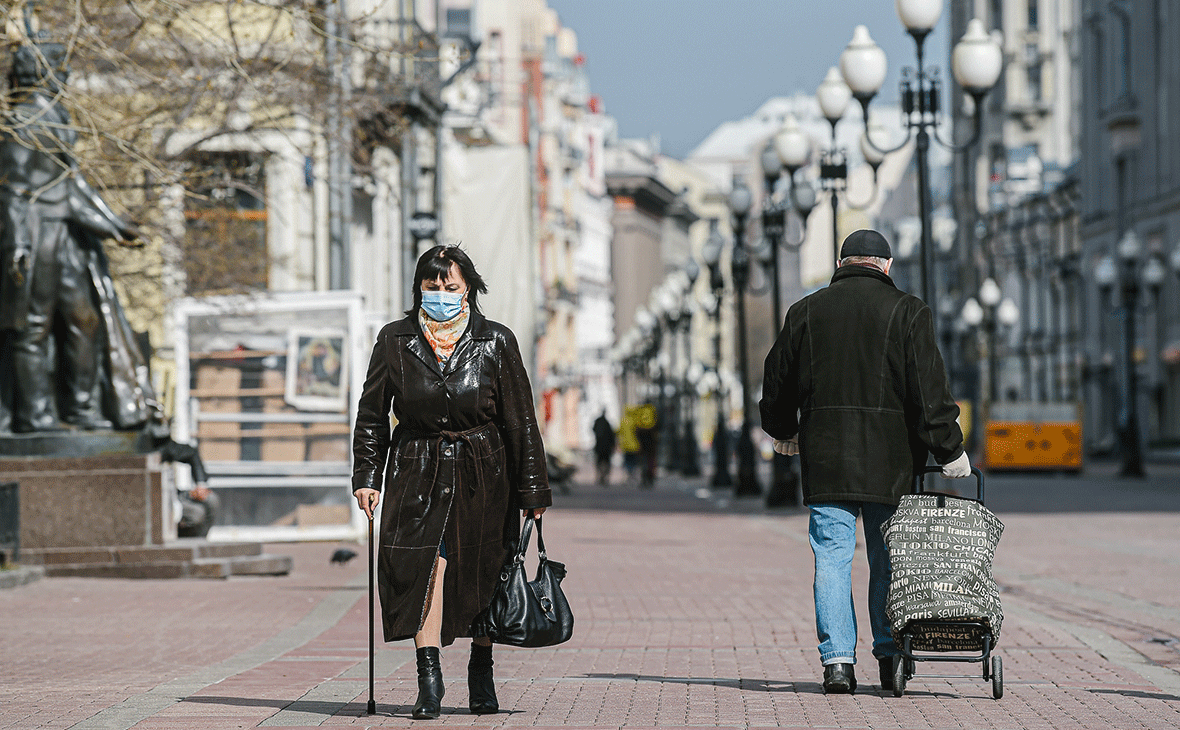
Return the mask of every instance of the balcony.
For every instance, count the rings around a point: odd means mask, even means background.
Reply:
[[[383,106],[417,112],[432,120],[438,119],[445,107],[440,97],[441,87],[439,56],[440,43],[436,35],[426,30],[414,19],[399,18],[393,19],[374,18],[366,22],[358,35],[357,47],[364,56],[364,91],[381,101]]]

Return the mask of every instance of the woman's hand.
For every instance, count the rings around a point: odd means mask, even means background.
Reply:
[[[542,507],[540,508],[531,508],[522,510],[523,516],[527,518],[532,511],[534,517],[541,517],[547,509]]]
[[[360,488],[354,491],[354,495],[357,500],[359,506],[366,514],[369,520],[373,520],[373,511],[380,500],[380,491],[369,488]]]

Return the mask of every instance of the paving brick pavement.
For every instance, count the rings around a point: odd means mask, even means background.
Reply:
[[[566,584],[577,620],[575,637],[563,647],[532,650],[496,648],[497,687],[504,713],[479,718],[466,713],[466,641],[443,651],[444,718],[415,724],[407,715],[417,692],[411,645],[380,646],[377,655],[377,716],[365,716],[368,670],[364,563],[359,559],[341,569],[327,564],[335,544],[277,545],[267,550],[295,557],[293,574],[278,578],[233,578],[223,581],[141,581],[52,578],[0,593],[0,728],[208,728],[346,726],[666,728],[674,727],[981,728],[1175,728],[1180,721],[1180,480],[1170,471],[1143,483],[1120,482],[1099,469],[1083,478],[998,477],[988,480],[989,500],[1007,526],[995,563],[1007,616],[997,652],[1005,662],[1005,697],[996,702],[976,665],[918,664],[921,673],[967,674],[971,677],[916,676],[901,699],[880,691],[867,641],[858,646],[860,688],[855,696],[825,696],[819,683],[805,512],[792,509],[766,511],[757,500],[729,500],[695,482],[662,479],[655,491],[575,485],[546,519],[549,554],[570,566]],[[866,578],[863,554],[855,562],[855,590],[863,621]]]

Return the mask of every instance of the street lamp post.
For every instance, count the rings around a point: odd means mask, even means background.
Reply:
[[[1160,288],[1167,274],[1165,267],[1156,255],[1150,254],[1141,262],[1142,246],[1134,230],[1127,229],[1116,246],[1117,264],[1109,257],[1104,258],[1095,268],[1094,276],[1105,295],[1110,295],[1117,284],[1122,296],[1121,308],[1124,316],[1124,365],[1126,380],[1124,397],[1123,420],[1120,431],[1120,449],[1123,462],[1119,475],[1126,477],[1145,477],[1145,472],[1138,409],[1138,379],[1136,349],[1136,313],[1142,288],[1140,282],[1141,277],[1154,301],[1158,300]]]
[[[724,240],[718,229],[716,220],[712,220],[710,234],[702,250],[702,258],[709,270],[712,294],[706,309],[712,316],[714,326],[713,344],[714,350],[715,373],[717,377],[716,400],[717,414],[712,446],[714,467],[711,485],[716,488],[730,487],[733,483],[729,463],[728,427],[726,423],[726,407],[723,381],[720,377],[722,368],[721,325],[721,298],[724,292],[725,284],[721,264],[721,254],[724,247]]]
[[[839,260],[838,209],[838,192],[846,186],[847,166],[845,153],[836,146],[836,124],[843,115],[852,97],[851,90],[841,77],[837,68],[831,67],[816,93],[821,111],[831,126],[831,147],[824,151],[820,169],[820,177],[826,190],[830,191],[832,218],[832,231],[833,261]]]
[[[1000,288],[993,278],[988,277],[981,285],[978,300],[972,296],[964,303],[961,314],[962,320],[974,328],[982,324],[987,338],[988,376],[988,403],[999,400],[998,381],[998,357],[996,344],[998,325],[1009,327],[1015,325],[1019,319],[1019,309],[1011,298],[1004,298]]]
[[[673,285],[668,278],[661,285],[651,292],[650,305],[662,331],[666,333],[666,349],[660,353],[662,367],[661,372],[658,417],[657,421],[659,462],[662,468],[667,471],[678,469],[681,462],[679,418],[679,372],[677,335],[679,331],[680,303]]]
[[[848,175],[847,152],[837,145],[836,126],[843,117],[853,94],[836,67],[831,67],[815,93],[822,113],[831,126],[831,146],[823,150],[819,172],[820,183],[829,192],[832,214],[832,232],[833,262],[840,259],[840,243],[838,224],[838,192],[848,191]],[[876,195],[876,175],[884,155],[867,143],[868,133],[867,128],[860,141],[860,147],[873,172],[873,193],[864,203],[855,203],[846,195],[846,207],[856,210],[863,210],[871,204]]]
[[[770,276],[772,284],[773,336],[777,337],[784,323],[779,248],[784,244],[794,249],[799,247],[805,239],[804,233],[795,241],[787,236],[787,211],[793,208],[799,217],[803,230],[816,201],[815,189],[806,182],[797,185],[794,178],[796,172],[807,163],[811,153],[811,141],[801,129],[793,115],[788,115],[782,128],[763,150],[760,159],[764,181],[765,199],[762,216],[762,231],[769,247],[770,257]],[[772,481],[767,494],[767,504],[771,507],[797,503],[796,482],[791,467],[790,457],[775,452],[772,458]],[[781,202],[775,200],[774,195],[778,181],[785,171],[787,179],[787,188]]]
[[[982,324],[986,339],[988,395],[986,413],[973,414],[972,433],[982,433],[978,426],[991,417],[992,404],[999,400],[998,376],[998,358],[997,335],[999,326],[1012,327],[1019,321],[1020,311],[1012,299],[1003,297],[1001,289],[992,277],[988,277],[981,285],[978,295],[978,300],[974,297],[968,298],[962,308],[960,316],[964,323],[974,328],[978,328]],[[981,400],[982,386],[978,386],[979,390],[976,396],[976,403]]]
[[[733,228],[734,236],[731,265],[737,307],[738,353],[739,374],[742,393],[742,421],[737,448],[738,462],[738,480],[735,490],[735,496],[761,496],[761,489],[757,478],[754,446],[752,436],[747,334],[745,310],[745,293],[750,270],[750,259],[744,243],[745,227],[752,203],[751,192],[742,179],[735,176],[729,199],[729,204],[734,223]]]
[[[916,45],[917,69],[903,68],[901,87],[902,109],[907,128],[907,137],[900,145],[888,150],[880,149],[867,133],[862,139],[883,154],[902,149],[915,136],[915,154],[917,167],[921,257],[922,297],[937,318],[937,309],[934,305],[932,228],[931,224],[932,196],[929,177],[928,153],[932,139],[953,151],[965,151],[978,141],[982,130],[982,99],[995,84],[1003,68],[1002,48],[989,36],[979,18],[971,20],[963,37],[955,46],[952,57],[953,74],[960,87],[973,98],[972,112],[974,124],[973,134],[967,142],[957,145],[938,139],[940,81],[936,69],[926,70],[924,62],[924,41],[939,19],[942,9],[942,0],[896,0],[896,8],[900,18]],[[850,43],[841,55],[840,66],[844,80],[860,104],[867,130],[869,123],[869,105],[883,83],[886,73],[885,53],[872,41],[865,26],[858,26]]]
[[[681,474],[687,477],[695,477],[701,474],[699,454],[694,421],[695,379],[690,374],[695,364],[692,359],[692,322],[694,314],[691,295],[692,288],[700,273],[700,267],[691,257],[684,269],[688,284],[683,299],[680,319],[684,348],[684,360],[685,366],[682,373],[683,415],[683,425]]]

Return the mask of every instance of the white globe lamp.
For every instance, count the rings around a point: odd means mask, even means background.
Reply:
[[[842,118],[852,97],[852,92],[836,67],[831,67],[815,93],[822,113],[827,120],[834,126],[837,121]]]
[[[840,69],[843,79],[856,98],[864,103],[876,95],[885,80],[887,69],[887,63],[884,51],[873,41],[866,26],[857,25],[852,39],[840,56]]]
[[[966,32],[954,48],[952,56],[952,69],[956,80],[963,89],[974,96],[981,96],[995,85],[1000,75],[1003,65],[1002,49],[996,39],[985,31],[982,21],[977,18],[970,21]]]
[[[941,15],[943,4],[941,0],[895,0],[895,7],[900,20],[910,33],[927,33],[935,27]]]
[[[787,115],[782,127],[775,136],[773,141],[776,152],[782,165],[787,168],[789,174],[793,174],[797,170],[807,164],[811,154],[812,144],[810,138],[800,127],[794,115]]]

